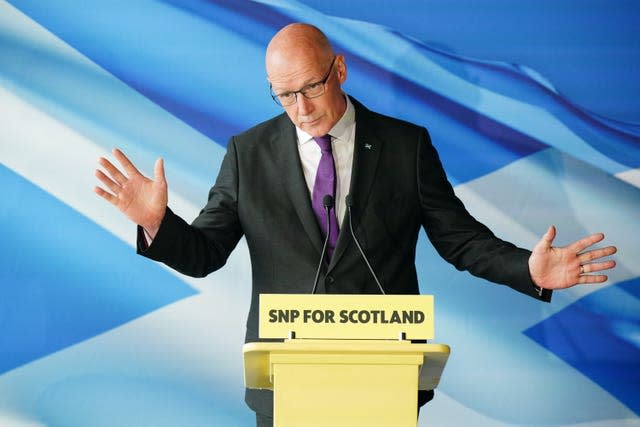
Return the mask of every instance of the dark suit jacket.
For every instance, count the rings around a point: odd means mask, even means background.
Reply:
[[[257,340],[258,295],[262,293],[310,293],[321,252],[323,240],[313,212],[297,149],[295,127],[287,116],[283,114],[231,138],[216,183],[210,191],[208,203],[190,226],[168,209],[157,236],[149,248],[138,247],[142,254],[190,276],[204,276],[222,267],[241,237],[246,236],[252,263],[252,299],[247,325],[246,341]],[[390,294],[419,294],[414,254],[419,231],[422,226],[438,253],[457,268],[545,301],[550,299],[550,292],[538,293],[530,277],[527,263],[530,253],[498,238],[487,228],[472,217],[454,194],[425,128],[372,112],[352,98],[356,113],[356,133],[350,193],[354,201],[352,226],[386,292]],[[380,293],[348,231],[348,219],[344,218],[333,258],[320,274],[319,293]],[[247,398],[250,407],[262,413],[270,412],[269,403],[261,404],[254,393]]]

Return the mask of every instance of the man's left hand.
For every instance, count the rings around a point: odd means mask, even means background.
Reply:
[[[602,283],[608,279],[607,275],[594,273],[614,268],[616,264],[613,260],[602,261],[603,258],[616,253],[617,249],[613,246],[608,246],[603,248],[589,249],[594,245],[603,240],[605,236],[600,232],[581,239],[564,247],[557,247],[551,246],[556,235],[556,228],[552,225],[534,248],[528,262],[531,276],[537,286],[547,289],[565,289],[579,284]]]

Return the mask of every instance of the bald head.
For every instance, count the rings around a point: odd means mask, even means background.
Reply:
[[[270,78],[274,73],[277,74],[285,68],[290,70],[294,64],[303,63],[329,64],[334,56],[333,50],[327,38],[322,31],[313,25],[301,23],[294,23],[288,25],[280,30],[271,40],[267,48],[265,61],[267,76]]]
[[[293,96],[295,100],[284,107],[285,111],[295,125],[313,136],[319,136],[327,134],[343,115],[347,105],[341,86],[345,81],[347,73],[344,55],[335,55],[326,36],[316,27],[306,24],[297,23],[286,26],[274,36],[268,46],[265,61],[267,76],[273,94],[277,96]],[[321,93],[309,96],[311,90],[317,91],[320,87]]]

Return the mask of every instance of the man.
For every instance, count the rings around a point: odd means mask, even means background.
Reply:
[[[98,187],[94,190],[138,225],[138,252],[191,276],[203,276],[222,267],[242,235],[246,237],[252,262],[253,286],[246,341],[257,341],[258,296],[262,293],[310,293],[327,232],[327,263],[323,265],[318,284],[319,293],[380,293],[348,230],[350,222],[386,293],[419,294],[414,255],[419,231],[422,226],[439,254],[458,268],[544,301],[550,301],[552,289],[566,288],[581,283],[601,283],[608,277],[591,273],[613,268],[616,263],[600,259],[616,252],[614,247],[586,250],[605,237],[597,233],[561,249],[552,246],[556,228],[550,227],[531,253],[495,237],[491,231],[471,217],[452,190],[425,128],[371,112],[340,89],[348,76],[344,55],[336,55],[323,33],[313,26],[293,23],[276,33],[266,51],[266,71],[274,100],[284,107],[285,113],[233,137],[207,204],[190,226],[167,208],[167,187],[161,158],[156,162],[153,181],[141,175],[121,151],[113,150],[125,173],[103,158],[98,161],[106,172],[95,171],[106,190]],[[257,414],[258,425],[271,425],[272,395],[248,390],[246,401]],[[423,404],[431,396],[424,394],[419,398]]]

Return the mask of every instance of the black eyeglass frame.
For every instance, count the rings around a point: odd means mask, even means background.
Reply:
[[[272,99],[280,106],[284,107],[294,105],[297,101],[297,95],[298,93],[302,95],[308,99],[313,99],[322,96],[326,91],[326,84],[331,74],[331,72],[337,56],[334,56],[332,60],[331,64],[324,78],[318,81],[310,83],[306,85],[300,89],[295,91],[289,91],[279,94],[275,94],[271,84],[269,84],[270,92]],[[280,100],[281,95],[294,95],[293,101],[291,103],[283,104]],[[312,90],[319,85],[322,87],[322,92],[309,96],[307,93]]]

